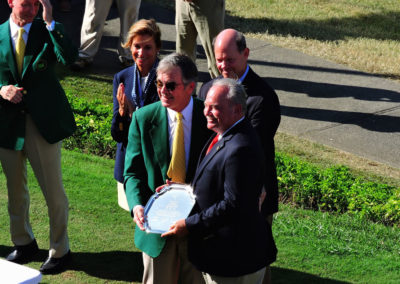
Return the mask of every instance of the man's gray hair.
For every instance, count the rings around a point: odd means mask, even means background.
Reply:
[[[164,57],[159,63],[157,69],[157,73],[162,72],[174,67],[179,67],[181,71],[183,83],[186,84],[193,82],[197,83],[198,72],[197,68],[193,61],[187,56],[183,54],[177,53],[173,53]]]
[[[230,78],[220,78],[222,79],[217,79],[213,81],[212,87],[217,86],[225,87],[228,88],[227,99],[234,105],[239,104],[242,106],[242,110],[243,114],[246,114],[247,108],[246,99],[247,101],[247,94],[242,84],[237,81]]]

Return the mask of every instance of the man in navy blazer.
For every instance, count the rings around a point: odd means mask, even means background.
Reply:
[[[214,42],[214,49],[217,65],[221,75],[216,79],[225,78],[230,78],[237,79],[244,86],[247,96],[247,111],[246,116],[259,135],[264,152],[265,164],[265,172],[266,178],[264,186],[266,197],[262,205],[262,212],[271,225],[272,223],[272,215],[278,211],[278,188],[275,161],[275,155],[274,136],[280,123],[280,106],[278,97],[274,90],[270,87],[266,81],[256,74],[248,64],[249,49],[246,45],[246,41],[243,34],[233,29],[225,29],[219,33]],[[213,84],[213,80],[202,85],[197,97],[205,100],[208,91]]]
[[[266,266],[275,261],[277,252],[271,231],[259,209],[259,198],[264,182],[264,164],[261,146],[256,132],[245,117],[246,107],[246,94],[242,85],[231,79],[220,79],[214,81],[205,101],[204,114],[207,120],[207,127],[217,133],[205,146],[202,152],[192,185],[196,196],[196,204],[191,214],[188,218],[177,221],[162,237],[173,235],[182,236],[188,234],[188,258],[202,272],[206,283],[231,283],[240,279],[241,283],[260,283],[264,276]]]

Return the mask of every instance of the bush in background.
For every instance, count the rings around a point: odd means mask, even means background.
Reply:
[[[361,218],[366,218],[373,221],[391,225],[400,223],[400,189],[389,185],[366,181],[351,174],[349,168],[342,166],[336,166],[325,169],[321,169],[311,164],[296,158],[290,157],[281,153],[277,153],[276,160],[278,178],[280,194],[283,201],[289,202],[305,208],[310,208],[323,211],[342,212],[350,212]]]

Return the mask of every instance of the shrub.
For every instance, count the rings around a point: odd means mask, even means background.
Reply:
[[[290,202],[302,207],[312,208],[317,210],[343,212],[351,212],[359,217],[386,224],[400,224],[400,189],[389,185],[366,181],[360,178],[354,177],[350,172],[349,168],[342,166],[336,166],[328,168],[324,170],[297,158],[290,157],[281,153],[277,153],[276,160],[279,188],[280,194],[283,201]]]
[[[70,137],[64,140],[64,147],[67,149],[74,149],[83,152],[113,158],[115,157],[116,142],[112,139],[110,130],[112,118],[112,104],[104,104],[99,100],[88,101],[88,100],[67,94],[69,100],[74,113],[77,126],[77,131]]]

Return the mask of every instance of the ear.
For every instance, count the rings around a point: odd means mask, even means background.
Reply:
[[[243,54],[246,58],[247,60],[249,56],[249,48],[246,47],[243,51]]]
[[[196,84],[195,82],[191,82],[185,87],[189,88],[187,89],[190,90],[190,94],[192,95],[194,91]]]
[[[11,9],[12,9],[14,5],[13,4],[13,0],[8,0],[8,4]]]
[[[240,117],[241,117],[243,113],[242,106],[241,104],[236,104],[234,107],[234,114]]]

